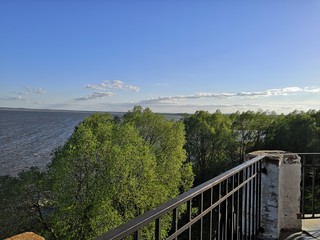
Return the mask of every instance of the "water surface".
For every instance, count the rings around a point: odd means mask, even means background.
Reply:
[[[52,153],[57,147],[62,146],[71,135],[76,125],[92,113],[84,112],[74,112],[30,111],[0,110],[0,176],[7,175],[16,176],[20,171],[27,170],[32,166],[36,166],[43,170],[52,159]]]

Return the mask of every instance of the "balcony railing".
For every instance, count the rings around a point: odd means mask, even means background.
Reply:
[[[266,156],[258,156],[188,191],[150,211],[147,212],[109,232],[99,237],[98,240],[125,239],[146,239],[146,231],[152,231],[152,239],[202,239],[254,239],[260,229],[261,197],[261,185],[262,159]],[[168,227],[166,223],[169,221],[172,224]]]
[[[314,154],[299,154],[302,159],[302,168],[300,158],[297,154],[277,150],[269,151],[257,151],[246,155],[246,162],[188,191],[150,211],[139,216],[98,238],[100,240],[125,239],[212,239],[216,240],[281,239],[291,233],[301,232],[302,223],[301,216],[304,218],[311,217],[315,218],[320,211],[320,176],[319,171],[320,153]]]
[[[320,218],[320,153],[297,153],[301,157],[302,169],[301,194],[301,216],[303,219],[312,218]]]

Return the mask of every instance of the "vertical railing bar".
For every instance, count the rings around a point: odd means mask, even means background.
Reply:
[[[156,222],[155,231],[155,238],[156,240],[160,240],[161,238],[161,218],[157,218],[155,222]]]
[[[213,208],[210,212],[209,223],[209,239],[211,240],[212,238],[212,230],[213,220],[212,222],[213,218],[213,213],[214,209]],[[213,204],[213,186],[210,190],[210,208]]]
[[[242,239],[244,234],[244,187],[246,186],[243,186],[239,191],[240,196],[239,199],[240,199],[239,206],[239,213],[241,217],[239,217],[239,234],[240,239]],[[241,172],[240,177],[240,182],[242,183],[244,180],[244,168]]]
[[[254,210],[254,219],[253,223],[254,227],[253,228],[254,236],[258,235],[257,234],[257,190],[258,192],[257,185],[258,187],[257,181],[258,175],[257,177],[258,169],[258,163],[255,163],[254,166],[254,174],[256,174],[256,177],[254,179],[254,187],[253,185],[254,193],[253,195],[254,199],[254,206],[253,204]]]
[[[301,217],[304,218],[305,216],[305,165],[306,157],[305,155],[301,155],[302,159],[302,185],[301,196],[302,194],[301,199]]]
[[[140,231],[138,228],[138,230],[134,232],[133,240],[134,239],[135,240],[139,240],[140,238]]]
[[[248,229],[249,239],[251,239],[251,234],[252,236],[251,229],[252,213],[252,188],[251,190],[252,186],[252,182],[250,180],[248,183],[249,191],[248,196],[249,194],[248,201],[249,199],[248,208],[248,221],[249,219],[248,225]],[[252,173],[252,165],[250,165],[249,168],[249,177],[251,177]]]
[[[174,209],[173,210],[173,226],[174,234],[178,229],[178,209],[176,208]],[[177,240],[177,237],[174,239]]]
[[[254,228],[255,210],[254,212],[255,208],[255,200],[254,196],[255,186],[254,179],[255,181],[254,177],[251,182],[251,199],[252,203],[250,204],[252,204],[251,209],[251,237],[253,240],[254,232]],[[254,175],[255,171],[255,164],[252,165],[251,174]]]
[[[228,203],[229,199],[228,197],[225,201],[225,222],[224,227],[225,225],[224,234],[224,239],[228,239],[227,235],[228,237],[228,206],[229,208]],[[228,186],[229,178],[225,180],[225,195],[227,194],[229,189],[228,190]]]
[[[255,178],[253,178],[252,181],[252,220],[251,224],[252,236],[253,238],[255,235]],[[256,167],[255,162],[252,166],[252,175],[256,174],[255,173]]]
[[[245,196],[244,201],[244,235],[246,240],[247,238],[247,209],[248,211],[247,206],[247,198],[248,200],[247,192],[248,188],[247,190],[247,185],[248,184],[244,185]],[[247,172],[248,168],[245,168],[244,171],[245,177],[244,175],[244,180],[247,180]]]
[[[251,232],[250,237],[251,235],[251,239],[253,239],[254,233],[254,179],[252,179],[250,183],[251,191],[250,196],[251,194],[250,200],[251,198],[251,217],[250,215],[251,222],[250,226]],[[254,164],[252,164],[251,167],[251,176],[255,175],[254,174]]]
[[[221,224],[221,202],[218,206],[218,232],[217,237],[218,235],[218,240],[222,239],[221,238],[221,230],[220,232]],[[223,183],[219,183],[218,194],[218,198],[220,201],[221,197],[221,184]]]
[[[312,169],[313,173],[312,180],[312,217],[316,216],[315,215],[315,158],[316,157],[312,156]]]
[[[203,234],[203,217],[201,217],[200,222],[200,240],[202,240]],[[200,214],[202,214],[203,210],[203,191],[200,196]]]
[[[261,178],[262,164],[262,160],[259,161],[259,165],[258,182],[258,227],[257,225],[258,230],[260,230],[261,224]]]
[[[317,178],[318,173],[319,175],[318,170],[319,166],[317,164],[317,156],[315,155],[313,155],[314,159],[314,179],[315,185],[314,196],[313,194],[314,198],[314,208],[315,206],[314,213],[314,217],[316,217],[317,213],[317,206],[318,206],[317,202],[319,202],[316,200],[320,200],[315,196],[317,196],[316,191],[317,189],[317,185],[320,183],[317,181],[316,182]],[[318,212],[319,214],[319,209]]]
[[[234,216],[235,212],[234,211],[235,207],[234,205],[235,201],[234,194],[236,193],[232,194],[231,201],[231,232],[230,230],[231,234],[231,240],[233,240],[234,236]],[[232,175],[232,189],[230,190],[234,190],[235,186],[235,175]]]
[[[237,240],[240,238],[240,221],[241,217],[240,210],[240,193],[241,189],[240,188],[237,192],[237,211],[236,228],[237,232],[236,237]],[[238,185],[237,183],[238,187],[240,183],[240,172],[238,172],[237,174],[238,180]]]
[[[252,231],[253,209],[253,196],[252,189],[253,191],[252,183],[253,185],[252,181],[253,181],[252,179],[249,183],[249,207],[250,205],[249,210],[249,237],[250,235],[249,239],[252,239]],[[253,172],[252,167],[254,166],[250,165],[250,173],[249,175],[251,178],[252,174],[252,170]]]
[[[188,218],[188,222],[190,222],[192,218],[192,203],[191,201],[193,200],[189,200],[187,203],[187,210]],[[192,226],[190,226],[188,232],[188,236],[189,240],[191,240],[192,229],[191,231]]]

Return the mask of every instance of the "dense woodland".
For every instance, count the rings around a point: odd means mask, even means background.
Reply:
[[[278,115],[274,113],[248,111],[225,115],[218,111],[214,113],[199,111],[191,115],[184,115],[180,121],[168,120],[162,115],[154,113],[148,108],[144,109],[138,106],[121,117],[112,117],[108,114],[94,114],[78,125],[69,140],[60,148],[55,150],[53,160],[44,173],[35,168],[21,174],[17,177],[0,177],[0,238],[5,238],[26,231],[33,231],[49,239],[92,239],[197,185],[241,163],[246,153],[261,149],[284,150],[294,152],[320,152],[320,111],[299,112],[295,111],[287,115]],[[170,228],[170,218],[162,221],[163,237]],[[143,231],[144,239],[151,239],[149,232],[155,226],[151,226]]]

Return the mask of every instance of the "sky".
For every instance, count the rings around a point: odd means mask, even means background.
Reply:
[[[252,110],[275,111],[279,113],[287,113],[296,110],[320,109],[320,0],[286,0],[235,1],[157,0],[153,1],[141,0],[131,1],[117,0],[63,0],[50,1],[42,0],[1,0],[0,5],[0,107],[102,111],[127,111],[138,105],[151,108],[155,112],[178,113],[192,113],[198,110],[214,111],[219,110],[225,113]]]

